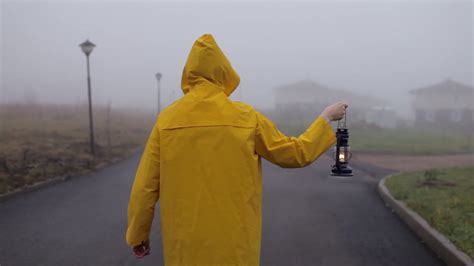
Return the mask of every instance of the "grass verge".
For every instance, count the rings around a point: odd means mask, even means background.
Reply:
[[[396,128],[392,129],[374,128],[355,128],[350,130],[351,136],[351,144],[354,150],[371,153],[414,155],[438,155],[466,153],[474,153],[474,134],[470,132],[455,131],[449,132],[439,132],[414,128]]]
[[[474,153],[474,134],[470,132],[452,130],[436,131],[419,128],[411,128],[407,127],[401,128],[394,128],[360,127],[362,126],[353,127],[349,127],[350,138],[349,142],[353,151],[376,154],[411,155],[437,155]],[[307,126],[300,123],[292,124],[281,124],[280,129],[284,132],[291,135],[296,136],[304,132]]]
[[[89,136],[88,111],[87,106],[56,105],[18,105],[13,104],[0,106],[0,195],[14,190],[59,176],[72,176],[93,170],[127,156],[143,145],[155,119],[153,114],[134,110],[114,109],[98,106],[94,106],[94,120],[96,156],[90,155]]]
[[[419,214],[432,226],[448,238],[461,250],[474,259],[474,166],[469,167],[459,167],[444,169],[440,169],[400,174],[387,179],[385,185],[396,199],[402,201],[410,208]]]

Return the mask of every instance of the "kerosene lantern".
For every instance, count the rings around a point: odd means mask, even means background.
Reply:
[[[337,140],[335,149],[334,154],[335,163],[332,167],[331,176],[352,176],[352,169],[349,167],[348,162],[352,155],[349,144],[348,145],[349,135],[348,130],[346,126],[346,113],[344,116],[342,123],[340,119],[337,126],[336,137]]]

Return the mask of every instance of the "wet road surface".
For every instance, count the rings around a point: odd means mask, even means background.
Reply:
[[[366,165],[360,168],[365,172],[355,170],[355,177],[342,179],[328,176],[331,162],[327,157],[322,157],[319,161],[303,169],[282,169],[264,162],[263,231],[261,265],[277,266],[304,265],[417,265],[443,265],[441,261],[419,240],[397,216],[384,206],[376,191],[377,178],[385,173],[381,170]],[[129,159],[89,175],[75,178],[69,181],[17,196],[0,204],[0,266],[38,265],[163,265],[163,261],[159,224],[159,211],[157,210],[151,237],[152,254],[144,259],[135,259],[125,243],[126,213],[129,193],[139,158],[138,154]]]

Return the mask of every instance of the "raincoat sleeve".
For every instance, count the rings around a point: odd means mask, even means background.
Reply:
[[[151,226],[154,216],[155,205],[159,198],[160,174],[160,161],[159,157],[160,150],[159,137],[159,133],[156,123],[149,137],[139,164],[131,192],[128,208],[128,227],[126,235],[126,240],[129,246],[134,246],[138,245],[143,241],[148,240]]]
[[[304,133],[297,137],[287,136],[277,129],[273,122],[263,115],[257,112],[256,147],[256,152],[265,159],[284,168],[292,168],[303,167],[310,164],[329,148],[336,143],[336,136],[329,122],[322,116],[317,117]]]

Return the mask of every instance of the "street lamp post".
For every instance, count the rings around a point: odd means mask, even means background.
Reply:
[[[162,74],[159,72],[155,74],[155,76],[157,80],[157,101],[158,115],[161,111],[161,86],[160,82],[162,77]]]
[[[89,117],[90,149],[92,155],[95,155],[94,140],[93,117],[92,112],[92,103],[91,88],[90,67],[89,60],[89,56],[96,45],[91,42],[88,40],[87,40],[79,45],[86,56],[87,62],[87,77],[88,93],[89,113]]]

